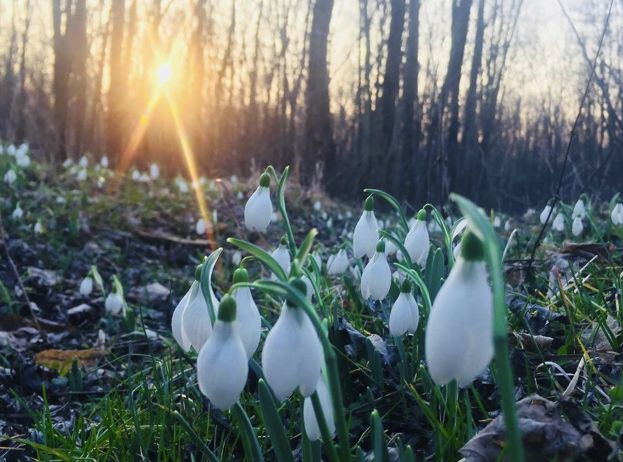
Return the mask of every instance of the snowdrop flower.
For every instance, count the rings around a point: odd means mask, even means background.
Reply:
[[[108,168],[109,164],[109,161],[107,156],[105,155],[101,158],[100,162],[100,166],[104,168]]]
[[[206,231],[206,224],[204,219],[202,218],[200,218],[196,223],[195,230],[198,235],[204,235]]]
[[[107,313],[114,315],[118,315],[122,310],[124,302],[123,298],[121,294],[117,293],[115,288],[108,294],[108,295],[105,301],[105,309]]]
[[[182,338],[182,349],[189,352],[191,345],[197,352],[201,349],[212,333],[212,324],[206,301],[202,290],[199,281],[196,279],[191,288],[191,293],[189,298],[185,307],[182,307],[181,322]]]
[[[559,211],[554,220],[552,224],[552,227],[555,231],[562,232],[564,231],[565,225],[564,215],[560,212]]]
[[[504,228],[505,232],[509,232],[511,229],[511,224],[510,219],[507,219],[505,223]]]
[[[231,261],[234,266],[239,266],[242,259],[242,255],[241,251],[237,250],[235,251],[234,251],[231,257]]]
[[[426,211],[422,209],[417,213],[417,218],[407,235],[404,242],[404,246],[409,254],[411,261],[418,264],[422,268],[426,267],[430,246],[430,240],[428,230],[426,224]]]
[[[306,297],[309,302],[311,302],[313,298],[314,294],[314,290],[312,282],[310,278],[305,274],[304,273],[301,277],[302,281],[305,283],[306,289]]]
[[[322,206],[321,202],[318,200],[316,200],[313,205],[314,210],[319,211],[321,210]]]
[[[176,186],[181,193],[187,193],[189,192],[189,188],[187,183],[182,177],[178,176],[177,176],[175,180],[175,182]]]
[[[67,169],[71,167],[73,164],[73,163],[72,159],[68,158],[63,162],[62,166]]]
[[[501,225],[501,218],[500,220],[499,216],[495,216],[493,220],[493,225],[495,228],[499,228]]]
[[[398,249],[394,243],[390,240],[387,240],[386,245],[386,250],[385,252],[387,256],[397,254],[398,250]]]
[[[132,180],[137,182],[140,181],[141,176],[140,172],[136,169],[133,169],[131,175]]]
[[[198,284],[198,281],[194,281],[189,290],[185,294],[176,307],[172,315],[171,326],[173,337],[178,344],[184,351],[188,351],[190,347],[190,343],[185,334],[182,327],[182,321],[184,312],[190,299],[194,294],[193,292]]]
[[[34,233],[38,235],[39,235],[43,234],[44,230],[44,229],[42,224],[38,219],[33,228]]]
[[[493,355],[493,309],[492,292],[488,282],[482,242],[472,233],[468,231],[462,239],[461,254],[435,299],[430,314],[425,336],[426,361],[431,376],[437,385],[444,385],[455,379],[461,387],[467,386],[487,366]]]
[[[614,225],[623,225],[623,206],[621,203],[617,203],[611,212],[611,220]]]
[[[11,144],[7,149],[7,153],[12,156],[15,156],[16,154],[17,148],[14,146],[16,145]]]
[[[16,161],[18,166],[25,168],[29,166],[31,162],[30,158],[28,155],[24,154],[25,155],[16,156]]]
[[[385,253],[385,245],[383,240],[379,240],[377,244],[375,253],[364,269],[361,279],[361,292],[365,300],[366,299],[380,300],[385,298],[388,293],[391,286],[391,271]]]
[[[280,244],[271,254],[271,255],[277,262],[284,271],[286,275],[290,272],[291,263],[290,254],[287,247],[287,241],[285,237],[282,237]]]
[[[574,206],[572,214],[573,219],[577,218],[581,219],[585,218],[586,214],[586,210],[585,205],[582,199],[578,199],[578,200]]]
[[[79,289],[80,294],[84,296],[88,296],[92,293],[93,287],[93,279],[89,276],[87,276],[81,281]]]
[[[5,173],[4,178],[4,182],[10,185],[14,183],[16,181],[17,177],[17,176],[14,170],[12,169],[10,169]]]
[[[88,165],[88,159],[84,154],[79,160],[79,166],[83,168],[86,168]]]
[[[389,330],[391,335],[396,336],[400,336],[408,332],[414,333],[417,329],[419,321],[419,309],[416,301],[412,293],[412,288],[409,280],[405,279],[402,285],[400,294],[392,306],[389,319]]]
[[[547,204],[544,208],[540,215],[539,219],[541,224],[545,224],[548,218],[552,212],[552,208],[550,204]]]
[[[12,215],[11,215],[14,220],[20,220],[23,216],[23,211],[21,208],[20,204],[18,203],[12,213]]]
[[[158,179],[160,174],[160,170],[158,165],[154,163],[153,162],[150,166],[149,170],[149,174],[152,180],[156,180]]]
[[[572,226],[572,232],[573,236],[580,236],[583,232],[584,228],[583,224],[582,219],[576,216],[573,221]]]
[[[310,255],[310,256],[315,262],[318,268],[321,269],[322,267],[322,259],[320,255],[316,252],[315,252]]]
[[[326,223],[326,227],[329,229],[332,229],[333,227],[333,219],[331,218],[329,218]]]
[[[255,352],[259,344],[261,332],[261,317],[257,306],[248,287],[235,289],[232,294],[235,300],[237,308],[237,321],[239,328],[239,332],[248,358],[250,359]],[[247,269],[239,268],[234,272],[233,279],[234,284],[249,281]]]
[[[311,395],[315,390],[321,375],[321,369],[324,359],[321,343],[311,321],[303,309],[287,301],[283,305],[279,318],[267,336],[264,345],[262,353],[262,367],[267,381],[278,400],[282,400],[291,395],[294,390],[298,387],[302,395],[306,397]],[[306,287],[302,279],[295,279],[290,283],[302,293],[306,293]]]
[[[348,268],[352,276],[355,280],[360,280],[362,276],[361,270],[360,270],[359,266],[355,265],[353,265]]]
[[[235,175],[231,175],[230,178],[230,182],[234,185],[238,183],[238,177]]]
[[[329,256],[327,263],[327,271],[328,275],[338,275],[344,273],[347,269],[349,264],[348,255],[344,249],[340,249],[336,254]]]
[[[242,200],[244,197],[244,195],[242,191],[238,191],[236,195],[236,196],[238,200]]]
[[[87,176],[87,171],[85,168],[81,168],[83,169],[79,170],[76,177],[78,181],[82,182],[86,180]]]
[[[355,258],[360,258],[366,255],[370,258],[375,254],[375,248],[379,238],[378,229],[378,224],[374,212],[374,200],[372,196],[369,196],[364,203],[364,210],[356,225],[353,236],[353,252]]]
[[[270,198],[270,178],[267,173],[263,173],[260,177],[260,183],[257,189],[250,197],[245,205],[244,216],[245,225],[249,230],[261,232],[265,232],[271,220],[273,212],[272,204]]]
[[[214,325],[213,333],[200,351],[197,360],[197,377],[200,390],[217,409],[227,410],[237,402],[246,382],[248,373],[248,358],[238,329],[239,325],[236,321],[237,304],[233,297],[225,295],[220,303],[218,311],[218,317]]]
[[[335,435],[335,421],[334,417],[331,397],[328,390],[322,375],[316,387],[316,391],[320,402],[322,411],[330,434],[333,436]],[[310,441],[318,441],[321,437],[320,427],[315,413],[311,397],[306,397],[304,401],[304,411],[303,409],[304,425],[305,431]]]

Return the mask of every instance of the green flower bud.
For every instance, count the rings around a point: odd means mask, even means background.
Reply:
[[[380,253],[384,253],[385,251],[385,244],[383,240],[379,240],[376,246],[376,252]]]
[[[372,195],[371,195],[369,196],[368,196],[364,203],[364,210],[367,211],[373,211],[374,209],[374,199]]]
[[[269,187],[270,185],[270,178],[269,174],[265,172],[260,177],[260,181],[259,183],[261,187]]]
[[[405,278],[401,286],[401,292],[404,293],[411,293],[412,289],[412,286],[409,280]]]
[[[235,284],[240,283],[244,283],[249,281],[249,277],[248,272],[246,269],[241,267],[235,270],[233,276],[233,283]]]
[[[427,217],[427,214],[425,209],[420,209],[417,214],[416,219],[420,221],[426,221]]]
[[[465,260],[472,261],[482,261],[484,258],[484,247],[482,241],[472,232],[468,230],[464,235],[462,239],[461,246],[461,255]]]
[[[225,295],[222,299],[219,305],[218,316],[218,320],[225,322],[233,322],[236,318],[236,302],[234,298],[229,295]]]

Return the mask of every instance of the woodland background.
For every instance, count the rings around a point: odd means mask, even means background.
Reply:
[[[451,190],[469,196],[483,206],[514,211],[541,206],[553,194],[583,93],[588,90],[569,157],[570,167],[562,188],[563,199],[571,201],[582,192],[598,192],[606,197],[621,188],[623,119],[623,0],[540,0],[0,0],[0,138],[14,142],[28,141],[36,155],[58,163],[90,152],[96,158],[106,153],[114,167],[142,166],[157,161],[169,174],[186,173],[180,158],[180,137],[187,142],[203,172],[210,175],[248,175],[271,163],[279,168],[291,164],[303,185],[319,185],[335,196],[359,198],[361,187],[378,187],[412,203],[443,202]],[[171,63],[172,77],[164,90],[153,74],[163,62]],[[609,22],[592,78],[587,84],[607,17]],[[177,107],[177,124],[171,107]]]

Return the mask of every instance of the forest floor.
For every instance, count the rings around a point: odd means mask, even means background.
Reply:
[[[73,166],[54,173],[46,165],[34,164],[10,185],[0,183],[3,228],[0,279],[0,460],[210,460],[210,451],[220,460],[242,459],[244,453],[236,419],[213,408],[197,388],[194,353],[183,353],[171,338],[171,313],[192,282],[196,265],[215,247],[225,247],[212,280],[218,297],[227,289],[240,254],[225,240],[232,236],[245,238],[265,249],[274,249],[283,233],[278,219],[265,234],[250,233],[242,227],[244,205],[258,180],[204,180],[199,186],[208,203],[211,233],[197,234],[194,226],[200,217],[191,185],[163,179],[115,181],[110,170],[89,167],[87,179],[79,179]],[[622,423],[621,348],[623,340],[621,232],[610,224],[606,204],[594,205],[584,237],[573,239],[563,233],[548,233],[535,262],[536,272],[526,272],[526,260],[539,228],[538,213],[519,218],[498,216],[500,246],[505,246],[515,228],[505,259],[512,365],[527,451],[533,460],[620,460]],[[376,453],[370,413],[376,409],[382,417],[388,460],[402,459],[405,445],[412,447],[416,460],[495,460],[502,438],[499,422],[500,399],[494,370],[488,370],[462,392],[455,421],[451,423],[427,391],[417,336],[404,337],[412,378],[403,381],[402,348],[387,332],[387,312],[392,303],[374,305],[360,298],[356,269],[337,278],[322,277],[322,303],[333,311],[331,339],[338,351],[351,439],[361,460],[373,460]],[[349,206],[294,186],[287,189],[287,205],[297,242],[313,227],[319,230],[315,251],[324,259],[350,235],[359,216],[361,205]],[[242,401],[268,461],[274,459],[260,409],[255,399],[258,377],[251,371]],[[279,407],[295,460],[306,460],[300,426],[300,398],[294,397]],[[121,282],[126,303],[123,316],[112,316],[103,306],[114,276]],[[259,293],[257,302],[265,319],[275,320],[279,301]],[[82,296],[78,287],[89,271],[97,275],[93,292]],[[393,213],[379,213],[388,228],[396,218]],[[432,230],[433,244],[443,247],[442,238]],[[17,219],[12,212],[18,203],[24,214]]]

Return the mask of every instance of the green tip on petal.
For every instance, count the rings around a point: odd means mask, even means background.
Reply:
[[[200,281],[201,277],[201,272],[203,267],[203,263],[196,266],[195,275],[195,280]]]
[[[302,293],[303,297],[305,297],[307,292],[307,287],[304,281],[300,278],[294,278],[290,281],[290,285],[300,292]],[[290,306],[294,306],[295,305],[289,304]]]
[[[419,221],[426,221],[427,217],[427,215],[426,210],[422,209],[420,210],[419,210],[416,216],[416,219]]]
[[[402,284],[401,287],[401,292],[404,293],[410,293],[412,290],[412,286],[409,280],[407,279],[405,279]]]
[[[374,199],[372,195],[371,195],[367,197],[364,203],[364,210],[367,211],[373,211],[374,209]]]
[[[218,314],[218,320],[225,322],[233,322],[236,318],[236,303],[234,298],[229,295],[225,295],[222,299],[219,305]]]
[[[234,284],[239,283],[245,283],[249,281],[249,277],[248,272],[246,269],[241,267],[235,270],[233,276],[233,282]]]
[[[461,248],[461,255],[465,260],[474,261],[482,261],[484,258],[484,247],[482,242],[472,231],[467,231],[462,239]]]
[[[284,246],[287,245],[288,242],[286,236],[283,236],[280,240],[280,244]]]
[[[261,187],[269,187],[270,185],[270,178],[269,174],[265,172],[260,177],[260,183],[259,183]]]
[[[380,253],[384,253],[385,251],[385,243],[383,240],[379,240],[376,246],[376,252]]]

